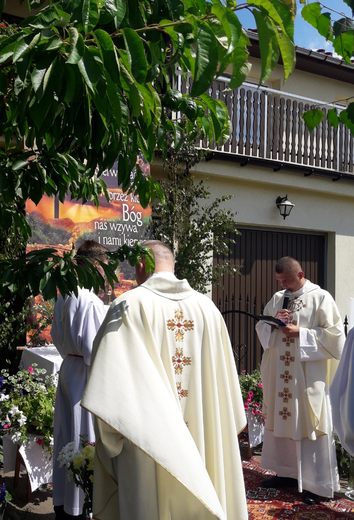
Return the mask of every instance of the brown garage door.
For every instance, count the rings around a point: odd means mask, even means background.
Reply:
[[[326,237],[322,235],[238,228],[242,235],[232,234],[235,241],[230,256],[227,260],[233,265],[242,266],[240,270],[242,274],[233,276],[224,276],[222,280],[223,286],[214,286],[213,291],[213,301],[220,308],[221,312],[236,310],[246,311],[255,314],[260,314],[264,306],[275,292],[281,288],[274,277],[274,268],[277,260],[284,256],[292,256],[300,262],[305,273],[305,277],[325,288],[325,251]],[[255,321],[246,315],[232,312],[228,312],[225,317],[233,346],[238,370],[252,371],[260,363],[262,350],[254,330]],[[213,262],[217,262],[225,258],[215,257]]]

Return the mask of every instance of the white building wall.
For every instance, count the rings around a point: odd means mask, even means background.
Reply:
[[[335,182],[329,179],[316,176],[305,177],[300,173],[293,173],[285,171],[274,172],[272,168],[248,166],[243,167],[236,163],[213,160],[197,165],[193,174],[197,177],[208,178],[207,182],[213,197],[231,194],[235,198],[226,202],[224,207],[237,212],[236,220],[238,225],[272,228],[277,230],[322,233],[327,236],[327,253],[326,257],[327,273],[327,288],[335,298],[343,318],[349,311],[349,297],[354,297],[354,182],[340,180]],[[280,215],[275,203],[277,196],[285,197],[286,193],[295,207],[285,221]]]

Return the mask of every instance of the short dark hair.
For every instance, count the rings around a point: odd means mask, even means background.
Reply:
[[[297,272],[302,271],[302,269],[300,263],[295,259],[291,257],[287,256],[283,257],[276,263],[275,270],[276,273],[279,274],[283,273],[285,271],[290,271]]]
[[[99,258],[101,260],[106,260],[107,258],[106,252],[110,250],[104,246],[93,240],[85,240],[77,250],[77,256],[85,257],[91,259]],[[77,262],[78,265],[84,266],[86,264],[78,257]]]

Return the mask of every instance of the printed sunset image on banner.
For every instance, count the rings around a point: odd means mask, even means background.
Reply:
[[[118,160],[112,168],[103,172],[101,177],[106,184],[109,195],[109,203],[103,193],[100,197],[98,209],[92,202],[88,202],[83,205],[68,195],[63,204],[56,199],[46,196],[36,205],[29,199],[26,204],[26,210],[32,233],[31,239],[27,245],[27,252],[35,250],[53,247],[62,252],[71,250],[73,243],[76,251],[85,240],[94,240],[105,246],[112,251],[125,244],[132,246],[138,241],[148,238],[148,228],[151,216],[151,210],[150,206],[144,209],[139,202],[139,197],[132,194],[123,193],[117,183],[118,169]],[[110,288],[107,283],[106,294],[102,291],[98,296],[107,303],[126,291],[131,289],[135,284],[135,269],[125,262],[119,265],[117,274],[120,283],[114,286],[114,293],[110,295]],[[46,320],[50,322],[51,304],[43,301],[41,297],[37,296],[34,303],[33,313],[29,320],[37,323]],[[34,330],[27,334],[27,344],[40,343],[51,342],[50,333],[50,325],[40,334]],[[147,176],[151,167],[140,156],[138,160],[141,169]],[[131,175],[133,180],[135,172],[135,167]]]

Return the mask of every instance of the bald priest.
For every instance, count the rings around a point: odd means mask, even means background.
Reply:
[[[174,275],[174,260],[170,249],[159,241],[149,241],[144,244],[153,250],[155,257],[155,273],[147,279],[144,261],[135,268],[139,287],[121,296],[113,302],[94,343],[90,376],[81,405],[95,415],[96,443],[93,507],[93,517],[99,520],[212,520],[246,520],[248,516],[237,434],[247,425],[239,384],[230,342],[223,318],[210,299],[192,290],[186,280],[178,280]]]

